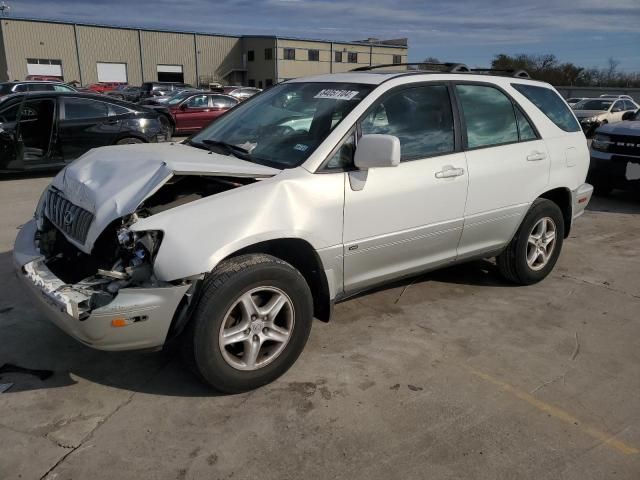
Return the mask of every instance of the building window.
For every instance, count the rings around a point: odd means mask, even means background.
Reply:
[[[287,60],[295,60],[295,49],[293,48],[284,48],[284,59]]]
[[[343,61],[342,58],[342,52],[340,51],[336,51],[334,57],[334,58],[335,63],[340,63]]]
[[[402,62],[402,56],[400,55],[393,55],[393,64],[401,64]]]
[[[358,56],[357,52],[348,52],[348,63],[358,63]]]
[[[33,76],[53,76],[62,79],[63,77],[61,60],[57,59],[43,59],[27,58],[27,74]]]
[[[319,50],[314,49],[310,49],[309,51],[308,49],[308,60],[311,61],[319,61]]]
[[[268,88],[273,86],[273,80],[271,79],[266,79],[265,82],[265,88]]]
[[[247,60],[251,62],[253,62],[255,59],[255,54],[254,50],[249,50],[247,53]]]
[[[262,89],[263,87],[263,83],[262,81],[258,81],[258,88]]]
[[[249,79],[248,82],[248,86],[251,87],[255,87],[256,83],[254,79]]]
[[[273,49],[271,48],[265,48],[264,52],[264,56],[265,60],[272,60],[273,58]]]

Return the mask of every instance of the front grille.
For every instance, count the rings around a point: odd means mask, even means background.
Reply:
[[[607,151],[614,154],[636,156],[640,157],[640,136],[632,136],[612,135],[610,139],[609,147]]]
[[[60,192],[50,187],[47,193],[45,211],[47,218],[60,230],[78,242],[85,243],[89,228],[93,220],[93,214],[75,205],[68,200],[64,198]]]

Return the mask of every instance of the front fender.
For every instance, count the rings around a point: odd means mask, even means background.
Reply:
[[[304,240],[317,250],[342,244],[344,189],[344,173],[324,174],[312,174],[301,168],[285,171],[274,177],[208,197],[143,219],[132,225],[131,229],[136,231],[159,230],[163,232],[163,239],[154,263],[154,274],[161,281],[171,281],[211,271],[220,261],[237,251],[257,243],[275,239],[295,238]]]

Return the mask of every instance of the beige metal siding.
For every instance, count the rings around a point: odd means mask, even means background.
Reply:
[[[256,58],[251,62],[247,61],[247,80],[254,80],[257,88],[262,81],[262,88],[265,88],[265,83],[267,79],[271,79],[274,84],[277,83],[276,74],[276,42],[275,38],[254,38],[248,37],[243,39],[245,56],[249,50],[253,50]],[[265,60],[265,49],[272,48],[272,60]]]
[[[200,35],[196,35],[196,41],[198,60],[198,72],[200,77],[213,77],[214,81],[224,83],[226,77],[231,71],[244,69],[242,58],[243,52],[242,42],[240,37],[231,37]]]
[[[8,76],[7,60],[5,54],[5,49],[3,29],[3,22],[0,22],[0,81],[6,81],[10,80]]]
[[[146,31],[141,31],[142,51],[144,72],[143,81],[157,81],[157,64],[176,65],[182,65],[184,77],[184,81],[193,85],[197,84],[196,73],[195,55],[194,34],[189,34]]]
[[[7,64],[8,76],[10,80],[23,80],[28,73],[27,68],[27,58],[52,59],[61,60],[63,76],[65,81],[79,80],[75,41],[73,25],[5,19],[1,19],[4,35],[5,47],[7,54]]]
[[[305,76],[331,73],[331,42],[319,42],[296,40],[278,39],[278,75],[280,80],[300,77]],[[284,48],[291,48],[295,49],[295,60],[284,60]],[[308,61],[309,50],[319,50],[319,61]]]
[[[98,82],[97,67],[97,62],[116,63],[126,63],[128,83],[135,85],[142,82],[138,36],[138,32],[134,30],[127,30],[123,29],[77,26],[77,34],[79,47],[80,65],[82,73],[82,79],[85,84]]]

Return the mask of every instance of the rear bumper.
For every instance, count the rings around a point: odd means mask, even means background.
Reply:
[[[572,191],[572,222],[583,214],[592,196],[593,192],[593,186],[587,183],[585,183],[576,189],[577,190]]]
[[[35,222],[31,221],[20,230],[14,246],[14,262],[18,277],[34,299],[37,306],[55,325],[74,338],[87,345],[100,350],[131,350],[153,348],[162,346],[166,339],[174,314],[190,285],[171,285],[153,288],[122,288],[108,304],[93,310],[87,309],[93,292],[87,286],[66,284],[49,270],[34,244]],[[112,327],[112,320],[123,319],[129,324],[123,327]]]

